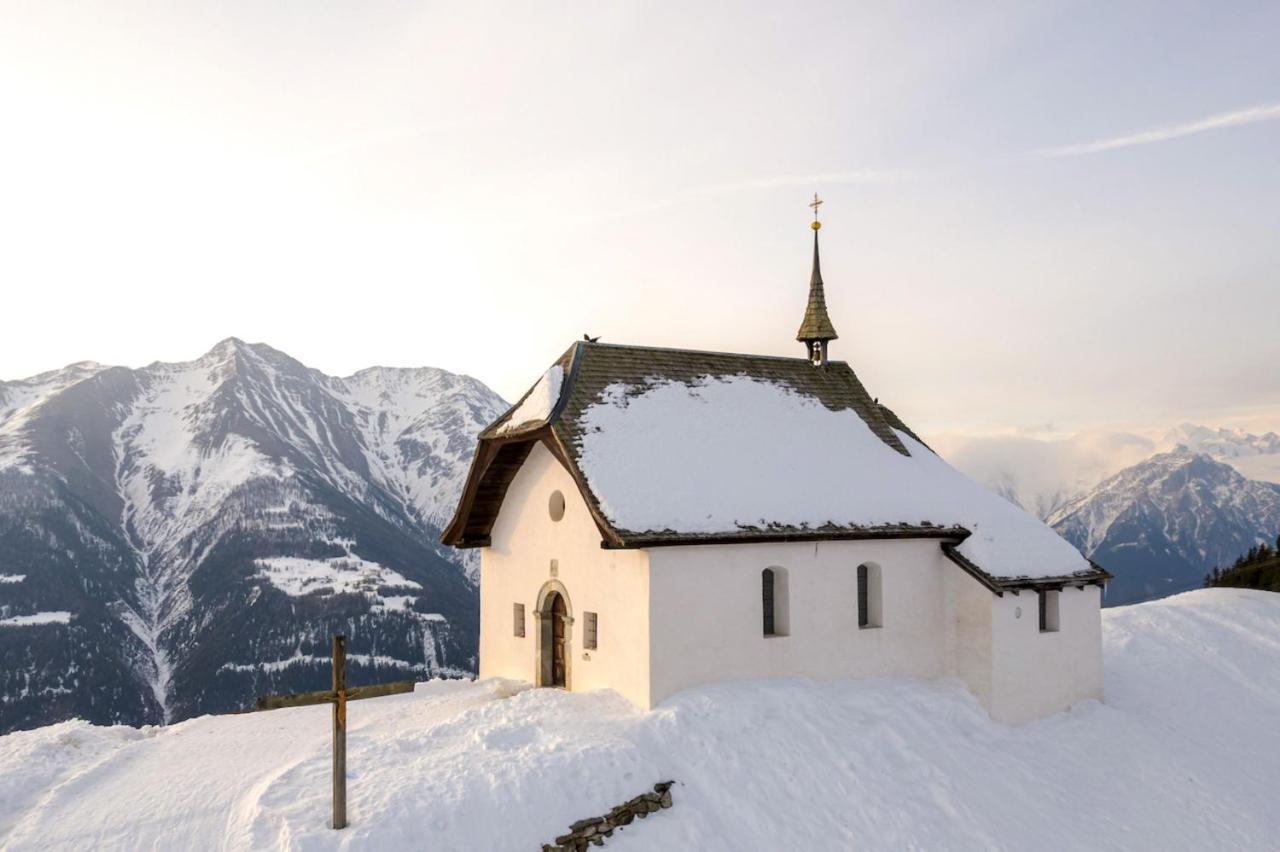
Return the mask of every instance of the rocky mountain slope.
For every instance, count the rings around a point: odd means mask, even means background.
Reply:
[[[1253,545],[1272,539],[1280,525],[1280,485],[1247,479],[1231,466],[1204,453],[1180,446],[1122,470],[1059,508],[1048,517],[1048,523],[1084,553],[1116,575],[1107,590],[1106,603],[1112,605],[1148,599],[1200,586],[1206,572],[1216,565],[1227,565]]]
[[[476,432],[505,409],[504,401],[478,381],[439,370],[372,368],[344,378],[326,376],[265,345],[227,339],[195,361],[130,369],[83,363],[0,387],[0,731],[78,716],[96,722],[149,723],[241,707],[256,694],[323,687],[329,633],[346,632],[354,682],[474,670],[477,600],[472,566],[436,541],[464,479]]]

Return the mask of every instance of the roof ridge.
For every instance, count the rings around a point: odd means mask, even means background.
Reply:
[[[810,364],[808,357],[786,356],[724,351],[720,350],[705,350],[680,347],[667,347],[627,344],[579,341],[578,345],[587,348],[595,347],[660,352],[666,352],[741,358],[762,359]],[[848,365],[846,361],[833,360],[826,362],[830,365]]]

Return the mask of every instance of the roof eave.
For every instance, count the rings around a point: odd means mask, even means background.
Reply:
[[[995,595],[1002,596],[1007,591],[1017,594],[1022,591],[1060,590],[1068,586],[1103,585],[1113,577],[1098,565],[1090,560],[1091,571],[1068,575],[1035,578],[1027,577],[1000,577],[991,575],[959,551],[954,543],[945,542],[940,546],[945,556]]]
[[[570,360],[559,398],[545,421],[538,426],[507,434],[495,434],[494,430],[502,421],[498,421],[481,433],[463,493],[453,518],[442,534],[442,543],[461,549],[491,546],[491,525],[483,535],[466,536],[466,528],[477,493],[488,467],[501,447],[512,443],[535,442],[543,444],[570,474],[602,537],[602,544],[616,546],[621,542],[620,536],[605,517],[583,474],[568,451],[556,425],[572,393],[580,364],[584,343],[576,342],[566,354]]]
[[[646,549],[660,547],[832,541],[887,540],[937,540],[959,544],[971,533],[963,527],[895,526],[888,527],[791,529],[787,530],[768,529],[739,531],[730,533],[696,534],[670,532],[658,533],[635,533],[620,532],[618,543],[601,542],[606,549]]]

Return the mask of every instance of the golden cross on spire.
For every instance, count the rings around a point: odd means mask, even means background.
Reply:
[[[814,211],[814,221],[812,224],[813,229],[816,230],[821,226],[818,220],[819,208],[824,202],[819,197],[815,191],[813,201],[808,204]]]

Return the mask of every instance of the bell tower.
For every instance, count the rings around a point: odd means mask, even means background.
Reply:
[[[806,310],[796,339],[805,344],[807,356],[815,366],[824,366],[828,359],[828,344],[838,336],[829,318],[825,302],[824,287],[820,270],[818,232],[821,226],[818,216],[818,209],[823,202],[815,192],[814,199],[809,205],[814,211],[814,219],[811,225],[814,235],[813,263]]]

